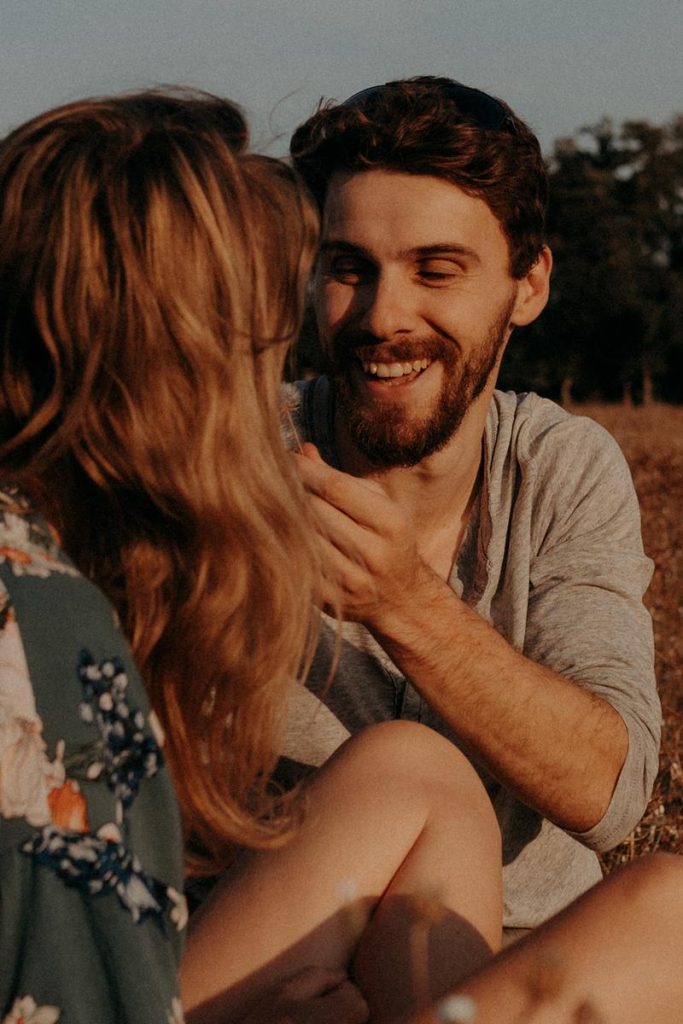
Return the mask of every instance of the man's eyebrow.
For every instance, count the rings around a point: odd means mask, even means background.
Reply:
[[[369,251],[362,246],[341,240],[330,239],[328,240],[323,240],[320,245],[320,253],[333,252],[344,252],[352,254],[359,254],[367,258],[371,258]]]
[[[452,241],[441,243],[431,243],[402,250],[397,254],[400,260],[412,260],[440,256],[453,256],[464,257],[477,264],[481,264],[481,258],[475,249]],[[370,260],[374,259],[372,253],[361,245],[342,240],[331,239],[321,241],[320,253],[338,252],[359,255]]]
[[[432,243],[403,250],[398,255],[403,259],[428,258],[432,256],[456,256],[465,257],[477,263],[481,263],[481,258],[475,249],[461,244],[453,242],[445,242],[443,243]]]

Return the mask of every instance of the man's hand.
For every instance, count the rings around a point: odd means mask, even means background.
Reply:
[[[263,998],[257,1007],[241,1020],[239,1024],[332,1024],[364,1024],[368,1019],[368,1007],[363,997],[344,972],[321,967],[311,966],[301,970]]]
[[[606,812],[628,750],[628,735],[623,719],[608,702],[542,665],[529,660],[453,592],[419,556],[415,526],[408,515],[383,490],[379,483],[355,478],[324,464],[313,445],[305,445],[297,463],[319,524],[327,582],[326,603],[367,627],[399,670],[460,738],[462,748],[523,802],[565,829],[582,833],[593,827]]]
[[[356,478],[326,465],[313,445],[303,444],[302,454],[294,457],[304,485],[310,495],[322,546],[325,581],[323,603],[332,608],[339,608],[344,618],[373,626],[384,612],[398,607],[414,596],[416,586],[428,570],[418,555],[415,526],[409,515],[389,496],[377,481]]]

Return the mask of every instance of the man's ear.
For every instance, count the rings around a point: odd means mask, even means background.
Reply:
[[[517,296],[510,319],[510,323],[515,326],[523,326],[529,324],[539,316],[548,301],[550,280],[553,260],[551,250],[544,245],[537,260],[525,276],[519,280]]]

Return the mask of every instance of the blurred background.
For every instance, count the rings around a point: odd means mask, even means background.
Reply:
[[[170,83],[198,86],[230,97],[242,105],[251,119],[256,146],[275,155],[285,155],[290,134],[323,97],[341,99],[364,87],[394,78],[426,73],[450,76],[504,97],[538,134],[550,167],[553,188],[549,232],[556,259],[553,298],[541,320],[517,336],[506,358],[502,385],[542,393],[563,401],[683,402],[683,2],[675,0],[471,0],[116,0],[0,0],[0,134],[48,107],[77,98]]]

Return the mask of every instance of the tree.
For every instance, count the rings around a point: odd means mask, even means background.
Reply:
[[[518,388],[532,387],[554,397],[649,401],[655,394],[670,401],[683,401],[683,378],[672,379],[671,372],[682,364],[683,324],[680,313],[683,296],[683,116],[659,127],[644,121],[626,122],[618,132],[608,118],[556,143],[549,165],[551,192],[548,237],[555,256],[552,295],[545,315],[513,343],[504,365],[503,382]]]

